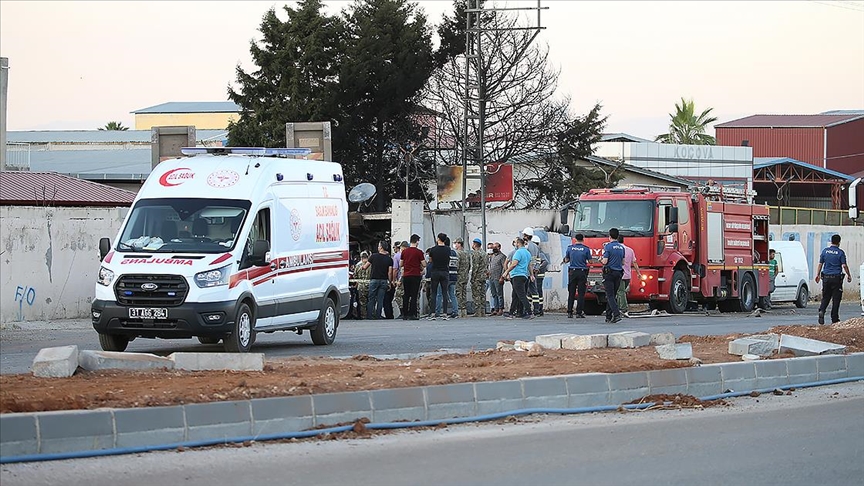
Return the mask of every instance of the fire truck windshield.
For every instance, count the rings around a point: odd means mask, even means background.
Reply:
[[[579,202],[573,227],[575,231],[589,237],[605,236],[611,227],[618,228],[621,234],[625,236],[649,236],[653,235],[654,206],[653,201],[643,200],[584,200]]]

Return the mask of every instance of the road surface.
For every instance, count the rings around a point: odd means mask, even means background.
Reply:
[[[223,484],[338,485],[511,485],[594,484],[627,485],[810,485],[815,484],[858,485],[864,475],[864,382],[795,391],[792,396],[765,395],[731,400],[729,407],[690,410],[613,413],[570,416],[531,416],[517,423],[473,424],[417,432],[400,431],[370,439],[281,443],[257,443],[247,447],[225,447],[37,463],[4,465],[0,471],[2,486],[33,485],[100,485],[181,484],[185,486]]]
[[[677,337],[686,334],[709,335],[762,332],[775,325],[816,324],[817,307],[812,305],[800,310],[792,305],[782,305],[758,318],[739,313],[721,314],[690,313],[659,318],[627,319],[615,325],[605,324],[602,315],[585,319],[568,319],[562,313],[549,313],[532,321],[508,320],[500,317],[456,319],[447,321],[345,320],[340,323],[335,344],[328,346],[313,346],[307,332],[301,337],[290,331],[259,335],[252,352],[264,352],[267,358],[298,356],[348,357],[361,354],[379,356],[409,356],[441,350],[463,351],[493,348],[499,340],[533,340],[536,335],[563,332],[585,334],[634,330],[648,332],[673,332]],[[42,323],[7,323],[0,332],[0,374],[27,373],[33,360],[40,348],[75,344],[81,349],[100,349],[97,336],[88,319]],[[128,351],[153,353],[163,355],[178,352],[223,351],[222,345],[200,346],[196,340],[165,340],[137,339],[129,345]],[[856,303],[844,303],[841,309],[841,320],[857,316],[861,313]]]

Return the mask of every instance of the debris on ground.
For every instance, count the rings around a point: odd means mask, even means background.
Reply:
[[[0,413],[85,409],[159,406],[232,400],[446,384],[509,380],[526,377],[549,376],[585,373],[611,373],[654,370],[698,366],[700,361],[706,364],[730,362],[735,359],[728,354],[728,342],[745,335],[738,333],[720,336],[680,336],[678,343],[691,343],[694,358],[690,360],[662,360],[651,346],[632,349],[605,348],[581,350],[543,350],[543,356],[528,356],[527,352],[485,351],[462,354],[437,354],[415,358],[407,368],[404,360],[358,355],[345,359],[321,357],[293,357],[266,360],[263,371],[183,371],[179,370],[105,371],[79,371],[70,378],[40,378],[30,374],[0,375]],[[864,319],[851,319],[847,322],[823,326],[780,326],[769,329],[768,333],[805,337],[845,345],[848,352],[864,352]],[[788,357],[792,354],[775,354],[768,359]],[[531,347],[528,341],[523,341],[526,351]]]
[[[710,400],[702,400],[691,395],[679,394],[669,395],[671,394],[654,394],[626,403],[632,405],[637,405],[649,403],[654,403],[655,405],[645,410],[664,409],[703,408],[718,406],[728,406],[728,402],[722,399]]]

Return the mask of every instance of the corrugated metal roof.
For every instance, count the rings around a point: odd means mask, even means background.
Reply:
[[[219,101],[215,102],[169,102],[129,112],[135,114],[177,113],[238,113],[241,111],[240,106],[230,101]]]
[[[47,171],[70,175],[89,180],[145,180],[151,171],[151,151],[147,149],[112,150],[37,150],[30,152],[30,167],[32,171]]]
[[[693,181],[692,181],[667,174],[625,163],[623,165],[619,162],[601,157],[593,156],[587,156],[586,160],[609,167],[616,167],[621,166],[623,170],[628,171],[671,182],[678,185],[689,186],[693,184]]]
[[[755,170],[763,168],[787,163],[828,175],[832,177],[840,178],[849,181],[855,180],[852,176],[806,163],[792,158],[784,157],[754,157],[754,162],[753,169]]]
[[[7,142],[12,143],[135,143],[151,143],[151,130],[143,130],[111,131],[107,130],[50,130],[46,131],[7,131]],[[221,135],[227,136],[227,130],[206,129],[196,130],[196,136],[198,140],[215,139]]]
[[[768,128],[772,127],[781,128],[815,128],[828,127],[856,120],[860,118],[864,118],[864,114],[820,114],[818,115],[755,115],[715,125],[715,128]]]
[[[52,172],[2,171],[0,175],[0,204],[13,205],[77,206],[130,206],[137,195],[133,192]]]

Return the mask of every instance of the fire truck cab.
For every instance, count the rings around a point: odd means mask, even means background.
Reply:
[[[586,297],[586,312],[599,315],[605,307],[602,270],[599,261],[611,227],[618,228],[625,244],[634,250],[641,275],[638,279],[634,270],[628,295],[628,302],[648,303],[651,309],[665,309],[672,313],[683,313],[691,304],[702,304],[708,310],[717,308],[722,312],[752,311],[769,293],[768,254],[768,206],[750,204],[744,191],[724,190],[718,186],[706,186],[687,191],[670,188],[639,187],[589,190],[578,201],[562,210],[562,221],[568,221],[571,208],[576,210],[572,225],[562,225],[561,232],[568,235],[582,234],[597,261],[589,270],[588,293]]]

